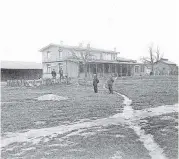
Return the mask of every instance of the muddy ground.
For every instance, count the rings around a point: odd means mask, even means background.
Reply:
[[[129,97],[132,101],[130,106],[131,110],[129,111],[124,103],[124,98],[117,94],[109,95],[107,90],[104,89],[101,82],[98,94],[93,93],[93,88],[89,85],[85,90],[84,86],[71,85],[67,86],[62,85],[46,86],[35,88],[12,88],[2,87],[1,121],[2,135],[2,158],[92,158],[107,158],[144,159],[153,158],[157,155],[161,155],[161,158],[177,158],[177,152],[178,146],[177,142],[178,136],[178,113],[175,105],[170,108],[168,112],[159,106],[166,105],[172,105],[178,102],[177,87],[177,78],[171,78],[162,79],[143,79],[129,80],[120,79],[116,80],[114,87],[115,90]],[[38,101],[37,97],[41,96],[47,94],[53,94],[61,96],[68,97],[68,100],[62,101]],[[156,107],[160,114],[152,113],[156,109],[151,109],[149,113],[146,113],[145,110]],[[145,146],[145,143],[151,143],[150,147]],[[151,141],[146,141],[145,137],[149,137]],[[157,145],[157,151],[152,150]],[[128,119],[125,118],[132,112]]]

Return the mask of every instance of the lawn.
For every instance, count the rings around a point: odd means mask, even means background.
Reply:
[[[164,115],[163,115],[147,118],[145,118],[139,122],[143,130],[148,134],[150,134],[154,136],[154,139],[160,146],[164,151],[167,157],[171,159],[177,159],[178,157],[178,113],[172,113]],[[144,123],[146,124],[143,124]]]
[[[34,88],[10,88],[6,87],[2,88],[2,101],[3,103],[1,107],[2,113],[2,137],[10,133],[22,133],[31,130],[42,130],[48,128],[53,128],[66,126],[80,122],[84,123],[84,127],[86,127],[85,122],[90,122],[90,123],[98,121],[105,124],[105,119],[117,113],[122,113],[123,107],[122,102],[122,98],[115,94],[111,95],[105,90],[103,89],[101,83],[98,94],[94,94],[92,87],[77,86],[72,85],[66,86],[62,85]],[[77,128],[60,135],[60,134],[55,137],[51,136],[45,136],[45,134],[41,133],[42,137],[40,143],[30,143],[24,142],[11,144],[4,149],[2,149],[2,158],[41,158],[45,157],[50,158],[108,158],[116,153],[120,148],[123,153],[121,155],[126,158],[130,158],[132,156],[137,159],[140,156],[144,156],[144,158],[149,158],[146,150],[131,129],[120,124],[114,125],[108,126],[92,126],[88,128]],[[66,101],[37,101],[36,98],[42,95],[51,93],[70,98]],[[140,150],[137,154],[134,154],[136,147]],[[51,141],[45,142],[48,138]],[[100,121],[100,119],[104,119],[104,122]],[[132,136],[129,139],[128,136]]]
[[[143,110],[147,108],[154,108],[159,106],[168,105],[172,105],[178,103],[178,78],[175,76],[170,77],[166,76],[162,77],[155,77],[147,78],[139,79],[141,78],[131,80],[127,79],[125,81],[125,79],[116,81],[115,87],[116,91],[121,92],[121,93],[127,95],[131,100],[132,98],[132,106],[134,110]],[[155,142],[158,143],[163,150],[167,157],[171,159],[177,159],[178,157],[178,113],[176,112],[177,113],[172,113],[160,115],[159,116],[149,117],[143,119],[139,121],[139,124],[144,131],[145,129],[145,133],[153,135]]]
[[[147,108],[156,107],[162,105],[172,105],[178,103],[178,77],[176,76],[163,76],[155,77],[156,76],[149,78],[150,77],[139,79],[141,78],[131,79],[120,79],[116,81],[114,89],[119,92],[126,95],[131,99],[132,99],[132,106],[134,110],[146,109]]]
[[[2,158],[103,158],[118,157],[129,159],[150,159],[148,150],[144,146],[135,132],[128,126],[127,122],[122,122],[121,118],[110,118],[111,116],[123,113],[124,105],[122,104],[123,98],[116,94],[110,95],[107,90],[103,89],[103,82],[100,80],[99,93],[95,94],[90,81],[86,88],[84,85],[65,85],[43,86],[35,88],[18,88],[2,87],[1,108],[1,127],[2,137],[6,137],[9,135],[23,136],[31,132],[32,138],[28,138],[29,142],[24,141],[20,142],[15,142],[2,149]],[[132,101],[132,108],[135,110],[144,110],[147,108],[153,108],[167,104],[172,105],[178,102],[178,81],[177,77],[149,77],[147,78],[119,79],[115,81],[114,90],[128,96]],[[143,118],[137,121],[139,126],[148,134],[152,135],[156,143],[160,145],[167,157],[173,159],[177,158],[177,153],[178,147],[177,143],[178,135],[178,113],[172,113],[156,116]],[[63,101],[38,101],[37,98],[46,94],[53,94],[69,98]]]
[[[1,112],[2,118],[1,122],[2,128],[2,134],[5,132],[11,132],[26,129],[42,127],[43,126],[35,122],[44,122],[43,127],[50,127],[62,124],[69,122],[75,122],[81,119],[92,119],[103,118],[107,117],[116,113],[116,109],[121,109],[122,113],[122,105],[120,105],[122,99],[116,95],[109,95],[105,90],[99,90],[98,94],[93,93],[93,88],[88,86],[86,90],[83,86],[76,87],[78,86],[73,86],[55,85],[57,86],[52,86],[37,88],[2,88],[2,99]],[[37,101],[36,98],[44,94],[48,94],[51,93],[58,95],[63,96],[70,98],[66,101]]]

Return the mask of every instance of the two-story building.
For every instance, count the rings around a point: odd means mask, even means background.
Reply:
[[[114,49],[115,50],[108,50],[98,49],[90,47],[90,45],[87,45],[87,47],[77,46],[69,46],[53,44],[50,44],[39,50],[42,52],[43,78],[51,78],[51,71],[54,69],[57,73],[57,77],[58,79],[60,67],[61,69],[62,67],[64,75],[68,75],[68,77],[77,77],[84,76],[84,61],[82,58],[82,54],[84,54],[88,51],[90,55],[87,60],[87,71],[88,77],[93,76],[93,74],[97,74],[100,76],[105,76],[111,74],[115,74],[119,76],[125,76],[140,75],[145,74],[145,72],[144,65],[133,60],[121,58],[119,56],[120,52],[118,52]]]

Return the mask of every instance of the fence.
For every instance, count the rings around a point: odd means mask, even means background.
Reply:
[[[71,79],[69,78],[65,78],[63,79],[46,79],[30,80],[7,80],[7,85],[5,86],[16,87],[34,87],[44,85],[50,85],[63,83],[68,84],[70,84]]]

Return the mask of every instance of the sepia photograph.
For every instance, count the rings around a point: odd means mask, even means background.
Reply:
[[[5,159],[178,159],[178,85],[179,41],[179,21],[178,0],[0,0],[0,54],[1,80],[0,86],[1,108],[0,112],[1,120],[1,133],[0,140],[1,154],[0,158]]]

